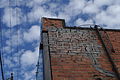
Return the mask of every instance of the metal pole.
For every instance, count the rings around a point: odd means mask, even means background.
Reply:
[[[1,68],[2,80],[6,80],[4,78],[4,74],[2,61],[1,54],[1,50],[0,52],[0,64]]]
[[[11,73],[11,80],[13,80],[13,73]]]

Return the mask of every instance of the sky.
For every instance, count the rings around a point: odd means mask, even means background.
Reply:
[[[79,27],[80,25],[87,24],[96,24],[109,29],[120,29],[120,0],[0,0],[0,25],[2,29],[1,30],[0,36],[1,36],[0,48],[2,52],[3,62],[5,77],[5,78],[9,78],[11,71],[12,73],[13,71],[15,80],[35,80],[36,75],[36,69],[37,71],[36,65],[38,60],[39,52],[39,45],[41,38],[40,34],[41,32],[41,18],[43,17],[56,18],[65,19],[67,27],[68,26],[75,26]],[[42,54],[40,51],[40,60],[39,58],[40,66],[40,71],[39,69],[40,75],[39,73],[40,80],[43,80],[43,71],[42,58]]]

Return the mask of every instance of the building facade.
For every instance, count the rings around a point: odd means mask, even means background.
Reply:
[[[47,80],[120,80],[120,74],[119,76],[120,70],[120,30],[108,29],[103,29],[99,26],[98,25],[94,25],[94,27],[85,28],[79,27],[69,27],[65,26],[65,21],[62,19],[42,18],[42,38],[41,49],[43,49],[44,65],[44,79]]]

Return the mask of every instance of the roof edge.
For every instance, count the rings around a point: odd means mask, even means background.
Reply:
[[[74,29],[83,29],[81,30],[86,29],[90,30],[89,29],[91,30],[92,28],[94,31],[94,27],[86,27],[74,26],[66,26],[65,19],[55,18],[42,17],[42,19],[57,20],[63,21],[63,28]],[[107,29],[103,28],[104,30],[109,31],[120,31],[120,29]]]
[[[70,27],[66,26],[63,28],[74,29],[80,29],[84,30],[85,29],[90,30],[95,28],[93,27]],[[120,31],[120,29],[104,29],[103,27],[104,30],[109,31]]]

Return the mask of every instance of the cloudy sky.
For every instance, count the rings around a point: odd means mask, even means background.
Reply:
[[[14,76],[15,80],[35,80],[36,65],[38,60],[39,50],[38,51],[38,46],[40,42],[41,21],[42,16],[43,17],[58,18],[65,19],[67,26],[77,26],[85,24],[97,24],[102,26],[103,27],[113,29],[120,29],[120,0],[0,0],[0,24],[1,28],[2,28],[0,32],[1,44],[1,48],[3,58],[5,78],[9,78],[11,72],[13,72],[15,77]],[[40,75],[40,80],[42,80],[43,73],[42,64],[42,56],[40,52],[40,61],[39,59],[40,65],[40,71],[39,69]]]

